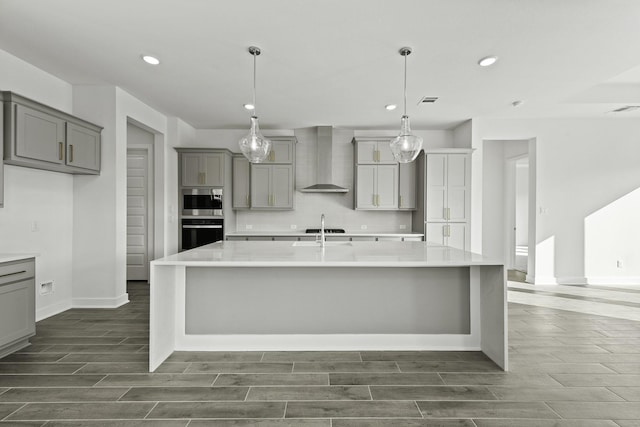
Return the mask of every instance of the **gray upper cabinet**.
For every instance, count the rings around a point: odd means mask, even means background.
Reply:
[[[294,159],[294,143],[295,141],[291,138],[268,138],[272,141],[272,146],[270,152],[268,156],[263,163],[270,163],[289,164],[293,163]]]
[[[8,164],[75,174],[100,174],[101,131],[103,128],[68,114],[20,96],[11,92],[4,92],[4,110],[3,114],[4,130],[4,160]]]
[[[398,208],[402,210],[414,210],[417,206],[416,199],[417,201],[417,190],[416,183],[417,179],[416,170],[416,161],[412,162],[399,164],[399,193]]]
[[[98,171],[100,170],[100,134],[88,128],[80,126],[76,124],[67,122],[66,126],[67,146],[67,164],[71,166]]]
[[[417,205],[416,168],[415,162],[400,165],[394,158],[389,147],[389,138],[363,138],[354,140],[355,172],[354,176],[355,182],[354,202],[356,210],[415,210]]]
[[[0,156],[0,208],[4,207],[4,165],[3,156]],[[0,138],[3,138],[4,133],[3,129],[4,129],[3,117],[4,107],[4,103],[3,101],[4,97],[2,92],[0,92]]]
[[[238,160],[234,159],[234,196],[233,205],[234,209],[271,210],[294,210],[295,162],[295,147],[296,139],[292,137],[268,137],[272,142],[272,147],[269,155],[264,162],[255,164],[245,163],[244,157],[238,156]]]
[[[234,155],[233,160],[233,201],[232,199],[233,209],[239,210],[242,209],[248,209],[251,207],[250,188],[250,162],[242,155]]]
[[[274,210],[293,209],[293,199],[294,177],[293,165],[276,165],[254,164],[251,169],[251,205],[252,209],[272,209]]]
[[[191,152],[187,153],[181,153],[181,185],[189,187],[194,186],[221,187],[224,185],[224,163],[225,154],[221,152]]]

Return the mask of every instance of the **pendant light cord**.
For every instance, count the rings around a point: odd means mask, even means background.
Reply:
[[[404,57],[404,116],[406,116],[406,107],[407,89],[407,56],[409,56],[405,54]]]
[[[252,116],[257,116],[256,94],[256,54],[254,53],[252,54],[253,58],[253,103],[254,107],[253,111]]]

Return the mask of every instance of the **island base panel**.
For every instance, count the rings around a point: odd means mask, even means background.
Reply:
[[[452,334],[470,334],[469,267],[451,268],[290,268],[286,269],[270,268],[187,268],[186,306],[190,308],[186,313],[186,334]]]

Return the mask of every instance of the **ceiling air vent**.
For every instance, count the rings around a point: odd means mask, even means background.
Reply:
[[[628,112],[640,109],[640,106],[634,106],[626,106],[615,109],[611,111],[613,113],[617,113]]]
[[[431,97],[425,96],[419,100],[418,105],[423,104],[428,104],[435,103],[438,99],[438,97]]]

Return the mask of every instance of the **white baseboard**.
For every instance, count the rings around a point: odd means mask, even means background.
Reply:
[[[587,284],[598,285],[602,286],[631,285],[640,285],[640,277],[629,276],[619,277],[613,277],[594,276],[585,278]]]
[[[38,321],[42,320],[63,312],[71,308],[72,308],[72,304],[70,300],[66,300],[40,308],[36,310],[36,315],[35,320]]]
[[[530,283],[536,285],[590,285],[608,286],[625,285],[640,285],[640,277],[629,276],[619,277],[606,277],[602,276],[582,277],[577,276],[573,277],[569,276],[565,277],[536,277],[527,274],[525,279],[527,283]]]
[[[72,298],[72,308],[116,308],[121,306],[129,302],[128,294],[126,293],[118,297],[112,298]]]
[[[584,285],[588,284],[588,279],[585,277],[559,277],[556,279],[558,284],[565,285]]]

